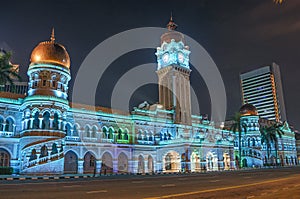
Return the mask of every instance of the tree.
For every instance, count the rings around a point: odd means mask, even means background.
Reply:
[[[233,123],[230,128],[231,131],[235,133],[237,132],[238,133],[239,155],[239,164],[240,168],[242,167],[241,154],[241,139],[243,131],[245,133],[247,132],[247,128],[246,124],[241,122],[241,115],[240,113],[236,113],[234,117],[232,118],[233,122]]]
[[[277,166],[278,152],[278,138],[282,138],[282,135],[285,133],[281,130],[282,128],[282,124],[274,123],[273,125],[268,128],[268,130],[270,134],[271,141],[274,145],[275,151],[276,160],[276,164]]]
[[[267,150],[267,160],[269,160],[269,158],[271,151],[271,140],[270,135],[268,131],[268,127],[264,126],[265,127],[260,127],[261,138],[261,142],[263,145],[263,142],[266,146]]]
[[[281,129],[282,128],[282,124],[274,123],[273,125],[266,127],[262,127],[260,128],[261,136],[261,142],[266,144],[267,148],[267,155],[268,159],[270,158],[271,148],[271,144],[274,144],[276,160],[276,164],[277,166],[278,152],[278,138],[281,138],[284,133]]]
[[[12,85],[14,84],[13,81],[15,79],[21,80],[20,76],[13,70],[13,66],[10,62],[10,60],[12,53],[8,52],[0,54],[0,85],[4,85],[7,83],[11,84]]]

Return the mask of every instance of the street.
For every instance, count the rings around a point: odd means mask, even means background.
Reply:
[[[147,176],[104,176],[100,176],[95,178],[81,179],[51,180],[36,180],[14,181],[1,181],[0,190],[0,198],[10,199],[11,198],[32,198],[70,198],[74,199],[79,198],[103,198],[107,199],[114,198],[128,198],[132,199],[137,198],[182,198],[186,199],[203,198],[289,198],[300,198],[300,167],[290,167],[292,168],[269,169],[262,169],[238,171],[215,172],[195,174],[173,174]]]

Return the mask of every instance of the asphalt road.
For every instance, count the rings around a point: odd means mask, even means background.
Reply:
[[[0,198],[6,199],[13,198],[23,199],[50,198],[61,199],[59,198],[73,199],[82,198],[86,199],[91,198],[103,198],[107,199],[114,198],[128,199],[143,198],[185,198],[183,199],[196,198],[259,198],[263,199],[268,198],[300,198],[300,167],[292,167],[294,168],[267,169],[240,171],[217,172],[183,175],[166,175],[144,176],[117,176],[82,179],[54,180],[36,180],[14,181],[0,181]]]

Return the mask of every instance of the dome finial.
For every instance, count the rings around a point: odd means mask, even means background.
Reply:
[[[168,24],[167,25],[168,30],[173,31],[171,30],[175,30],[177,28],[177,24],[174,23],[173,18],[172,11],[171,13],[170,20]]]
[[[54,27],[52,29],[51,37],[50,38],[51,42],[54,42],[55,40]]]

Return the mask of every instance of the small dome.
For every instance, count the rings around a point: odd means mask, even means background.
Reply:
[[[241,116],[258,116],[258,113],[256,107],[250,104],[245,104],[240,108],[240,112]]]
[[[59,65],[65,67],[69,69],[70,67],[70,59],[69,55],[64,46],[60,44],[55,42],[54,34],[54,30],[52,31],[51,40],[49,41],[45,41],[40,43],[36,46],[32,52],[30,60],[31,64],[54,64]]]

